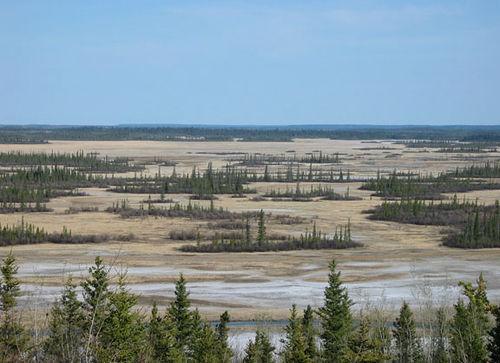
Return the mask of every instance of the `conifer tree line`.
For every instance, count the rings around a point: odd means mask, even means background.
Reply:
[[[311,232],[307,231],[299,236],[299,238],[291,236],[285,239],[274,240],[269,237],[266,231],[266,217],[264,211],[260,210],[257,219],[257,231],[252,231],[249,217],[246,218],[244,228],[241,234],[238,234],[228,239],[222,238],[218,239],[217,234],[210,243],[202,243],[199,239],[196,245],[185,245],[180,247],[180,251],[189,252],[218,253],[221,252],[257,252],[298,250],[309,249],[340,249],[361,247],[361,244],[352,240],[350,222],[345,226],[336,228],[333,235],[324,234],[316,229],[316,223],[313,224],[313,228]]]
[[[371,219],[380,220],[385,220],[423,225],[439,225],[453,227],[443,239],[443,244],[448,247],[469,248],[491,248],[500,246],[500,205],[498,200],[492,205],[480,205],[477,200],[473,202],[466,199],[459,201],[456,195],[449,201],[426,201],[414,198],[402,199],[400,201],[386,202],[369,211]]]
[[[399,313],[391,324],[373,319],[370,311],[362,310],[358,318],[335,261],[330,262],[330,271],[322,305],[314,310],[310,305],[302,311],[292,304],[287,324],[282,331],[280,347],[274,346],[266,330],[260,327],[242,352],[233,351],[230,345],[230,315],[226,310],[216,323],[211,323],[203,319],[197,309],[192,308],[186,280],[182,274],[176,282],[173,300],[164,308],[154,302],[148,310],[138,309],[138,297],[127,289],[126,276],[119,275],[115,284],[109,268],[98,256],[84,280],[78,285],[69,277],[60,295],[50,308],[45,326],[41,328],[21,319],[23,309],[18,304],[21,286],[17,276],[18,266],[11,252],[2,261],[0,268],[0,362],[170,362],[177,363],[264,362],[345,363],[358,362],[439,363],[443,362],[496,363],[500,355],[500,318],[499,307],[488,300],[485,278],[480,274],[476,284],[461,282],[462,295],[453,307],[449,318],[440,307],[435,312],[433,329],[430,333],[420,328],[410,305],[403,300]]]
[[[65,126],[0,126],[0,143],[46,143],[50,140],[89,140],[93,141],[130,140],[179,141],[291,141],[295,138],[325,138],[345,140],[363,140],[386,139],[409,141],[414,140],[452,140],[464,142],[500,142],[500,129],[496,126],[401,126],[397,127],[375,126],[328,125],[318,126],[299,125],[295,126],[269,127],[265,126],[243,127],[194,127],[172,126],[122,126],[87,126],[83,127]]]
[[[104,242],[109,240],[126,241],[133,239],[133,235],[119,235],[97,234],[73,234],[67,227],[63,226],[61,232],[57,232],[47,233],[42,227],[38,227],[30,223],[25,222],[23,217],[18,225],[4,225],[0,224],[0,246],[31,244],[44,243],[64,243],[68,244],[75,243],[95,243]]]
[[[341,163],[340,154],[338,153],[325,154],[321,150],[317,150],[303,155],[298,155],[294,152],[290,152],[285,154],[274,155],[276,154],[255,153],[245,154],[241,156],[232,157],[228,159],[231,162],[237,162],[237,165],[255,166],[271,164],[298,163],[308,163],[323,164],[321,163],[336,164]]]
[[[294,189],[287,186],[285,190],[279,189],[278,190],[272,189],[263,194],[263,197],[277,199],[286,199],[288,198],[293,201],[299,201],[303,200],[307,201],[319,197],[324,200],[359,200],[359,198],[351,197],[349,187],[344,194],[336,193],[333,187],[321,185],[312,185],[308,188],[301,187],[300,183],[297,183]]]
[[[97,173],[117,173],[144,170],[143,166],[131,164],[129,159],[125,158],[115,158],[111,159],[106,156],[102,158],[96,153],[86,153],[83,151],[79,151],[72,153],[61,153],[57,152],[45,153],[37,153],[33,152],[27,153],[16,151],[10,152],[0,152],[0,166],[9,166],[13,167],[26,166],[34,167],[43,166],[49,166],[70,167],[81,171]]]
[[[441,173],[435,177],[432,174],[424,175],[419,174],[415,176],[409,175],[402,177],[395,171],[390,176],[381,176],[379,171],[376,178],[368,180],[362,185],[360,189],[365,190],[371,190],[375,192],[374,195],[387,198],[408,198],[431,199],[444,199],[443,193],[457,193],[471,191],[475,190],[500,189],[500,183],[493,181],[474,180],[473,178],[457,178],[451,173]]]
[[[458,178],[496,178],[500,177],[500,162],[496,161],[497,162],[488,162],[490,161],[480,164],[475,163],[469,166],[461,168],[457,168],[452,175]]]

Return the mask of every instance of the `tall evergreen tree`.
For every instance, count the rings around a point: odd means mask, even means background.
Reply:
[[[151,314],[148,326],[148,338],[151,352],[150,355],[155,362],[166,363],[171,363],[184,362],[186,359],[185,355],[178,349],[176,340],[175,327],[166,316],[162,318],[159,314],[157,304],[153,303]]]
[[[306,346],[305,350],[306,354],[310,360],[315,361],[317,357],[318,352],[317,351],[316,332],[314,326],[314,314],[313,310],[309,304],[303,312],[302,327],[304,335]]]
[[[477,287],[473,287],[472,284],[461,282],[460,284],[463,288],[463,293],[468,299],[467,305],[461,298],[455,306],[455,313],[451,325],[451,335],[452,357],[454,362],[467,362],[482,363],[488,361],[488,353],[486,339],[488,332],[488,312],[490,305],[486,293],[486,284],[481,273],[477,282]]]
[[[361,317],[360,325],[352,336],[350,340],[348,355],[348,361],[352,363],[379,363],[387,361],[388,357],[384,353],[379,340],[374,339],[371,335],[371,322],[369,318],[365,316]]]
[[[395,346],[397,362],[404,363],[422,362],[422,351],[418,337],[416,333],[415,323],[412,312],[409,306],[406,302],[403,302],[399,315],[394,324],[393,334],[395,342]]]
[[[266,333],[259,329],[256,333],[255,340],[249,342],[245,350],[245,356],[242,363],[274,363],[275,361],[273,352],[275,351],[275,347],[270,343],[269,337]]]
[[[258,230],[257,241],[259,245],[261,245],[265,243],[267,238],[266,235],[265,216],[265,212],[261,209],[258,216]]]
[[[204,362],[211,363],[220,362],[218,354],[219,352],[219,346],[216,334],[210,325],[202,320],[197,309],[192,314],[192,320],[191,325],[192,329],[187,348],[189,357],[188,361],[193,362]]]
[[[491,330],[489,334],[490,336],[490,342],[488,348],[489,349],[491,362],[500,362],[500,306],[495,306],[492,310],[493,314],[495,318],[495,326]]]
[[[220,317],[219,322],[216,327],[216,335],[218,347],[218,353],[217,351],[218,360],[222,363],[230,361],[232,356],[232,352],[229,346],[228,341],[228,333],[229,329],[227,325],[230,321],[229,313],[226,310]]]
[[[168,317],[175,327],[175,336],[178,348],[181,352],[186,350],[191,336],[193,332],[193,317],[190,307],[189,294],[186,288],[186,281],[182,273],[175,284],[175,298],[170,305],[168,312]]]
[[[326,362],[333,363],[346,362],[346,356],[348,348],[349,338],[352,331],[352,317],[350,309],[352,303],[349,297],[346,289],[342,284],[340,273],[336,269],[336,264],[333,260],[330,264],[330,270],[328,284],[324,292],[325,298],[324,306],[321,307],[318,312],[320,319],[322,330],[320,337],[322,345],[322,359]]]
[[[101,329],[99,336],[99,343],[96,357],[98,362],[134,362],[141,361],[144,356],[146,343],[145,330],[139,315],[134,309],[137,303],[137,298],[125,288],[124,276],[120,276],[117,289],[116,291],[112,291],[109,296],[109,312],[105,323]]]
[[[16,362],[21,360],[26,351],[28,340],[28,336],[24,328],[20,322],[20,318],[15,309],[17,305],[17,299],[20,293],[19,281],[16,276],[18,268],[11,251],[3,260],[0,269],[1,274],[0,283],[0,362]]]
[[[85,318],[81,303],[78,299],[75,285],[70,277],[66,283],[60,299],[58,299],[52,308],[50,313],[49,322],[48,337],[44,345],[44,351],[46,358],[53,362],[67,363],[77,363],[81,361],[81,350],[84,345],[84,341],[83,337],[85,322]]]
[[[300,320],[297,315],[296,305],[294,304],[291,309],[288,324],[285,328],[285,336],[282,341],[283,345],[283,350],[281,353],[284,363],[307,363],[312,361],[306,353],[307,345],[303,332],[303,327]]]
[[[89,272],[90,276],[85,279],[81,284],[83,291],[83,308],[85,316],[84,331],[85,344],[84,351],[85,360],[90,361],[92,356],[96,355],[99,348],[99,336],[101,331],[105,325],[109,314],[109,276],[107,267],[104,264],[102,259],[99,256],[95,258],[95,264],[89,268]]]

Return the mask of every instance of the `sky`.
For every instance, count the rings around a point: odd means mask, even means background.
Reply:
[[[188,1],[110,1],[0,0],[0,124],[105,124],[143,123],[251,125],[330,124],[500,124],[500,0],[464,0],[293,1]]]

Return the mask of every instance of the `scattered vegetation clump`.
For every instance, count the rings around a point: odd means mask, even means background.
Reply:
[[[379,172],[376,178],[368,180],[362,185],[360,189],[374,191],[376,196],[388,198],[408,198],[431,199],[443,199],[442,193],[457,193],[477,190],[500,189],[500,183],[496,182],[488,182],[476,181],[469,179],[456,178],[448,174],[443,173],[437,176],[429,175],[424,175],[401,177],[395,172],[388,176],[381,176]]]
[[[336,164],[341,163],[340,153],[326,154],[321,151],[315,151],[302,155],[297,155],[296,152],[276,155],[256,153],[250,154],[245,154],[241,156],[232,157],[227,160],[238,163],[236,165],[249,166],[257,166],[273,164],[294,164],[298,163],[319,164]]]
[[[184,193],[195,194],[201,199],[205,196],[210,196],[214,194],[234,194],[253,193],[254,191],[245,187],[244,184],[248,183],[245,173],[229,166],[220,170],[214,170],[209,162],[207,169],[202,172],[195,167],[190,173],[179,175],[174,170],[171,176],[165,177],[143,178],[135,178],[109,189],[111,191],[121,193],[148,193],[153,194]]]
[[[297,182],[295,189],[289,189],[287,186],[286,190],[281,190],[281,189],[269,191],[263,195],[263,197],[270,198],[274,200],[308,201],[310,201],[314,198],[319,197],[324,200],[358,200],[359,198],[352,197],[350,194],[349,187],[346,192],[347,193],[342,194],[336,193],[332,187],[328,186],[319,185],[317,186],[311,185],[309,189],[305,188],[301,188],[300,184]]]
[[[155,217],[184,218],[188,218],[200,220],[224,220],[241,219],[243,215],[250,214],[252,213],[246,213],[246,214],[231,212],[221,207],[216,208],[212,200],[208,208],[200,204],[189,201],[187,205],[177,204],[171,205],[167,208],[163,207],[157,207],[152,204],[147,204],[147,206],[140,204],[139,208],[134,208],[130,206],[127,200],[123,200],[120,202],[116,202],[105,210],[108,212],[118,214],[123,218],[144,217],[150,216]]]
[[[451,247],[468,248],[487,248],[500,247],[500,205],[498,201],[496,201],[494,209],[490,210],[484,209],[481,212],[478,208],[473,212],[469,212],[465,226],[457,233],[452,233],[447,236],[444,241],[444,245]]]
[[[440,225],[453,227],[444,238],[443,243],[447,247],[468,248],[483,248],[500,247],[500,206],[498,201],[492,206],[479,205],[477,201],[473,202],[467,200],[459,201],[456,194],[451,202],[438,202],[415,199],[407,199],[391,202],[385,202],[368,212],[372,214],[369,218],[377,220],[383,220],[424,225]]]
[[[96,206],[92,207],[93,206],[74,207],[72,206],[65,210],[65,214],[76,214],[81,213],[98,212],[99,210],[100,209]]]
[[[482,164],[474,164],[470,166],[462,168],[457,168],[455,172],[449,173],[457,178],[500,178],[500,162],[487,162]]]
[[[132,165],[129,159],[125,158],[119,158],[111,159],[107,157],[99,158],[97,153],[84,153],[82,150],[74,153],[23,153],[18,151],[16,152],[0,152],[0,166],[25,166],[29,167],[48,166],[70,167],[79,171],[94,173],[117,173],[143,170],[144,166]]]
[[[351,234],[350,223],[344,227],[338,227],[333,235],[324,234],[320,231],[317,231],[315,223],[312,231],[303,233],[299,238],[288,236],[284,237],[279,235],[278,240],[272,238],[273,236],[266,233],[265,213],[261,210],[258,217],[258,226],[256,236],[254,239],[248,218],[245,228],[240,235],[218,238],[215,236],[211,243],[200,243],[200,241],[195,245],[186,245],[179,247],[182,252],[205,252],[209,253],[224,252],[256,252],[281,251],[311,249],[340,249],[358,247],[362,245],[351,240]]]
[[[399,201],[385,201],[380,205],[368,211],[370,219],[392,221],[403,223],[408,223],[422,225],[450,225],[459,226],[465,223],[468,217],[468,213],[476,210],[479,208],[488,208],[483,206],[479,206],[477,202],[472,202],[466,199],[459,201],[456,194],[451,201],[427,201],[416,198],[406,198]]]
[[[18,225],[0,225],[0,246],[43,243],[45,242],[56,243],[74,244],[83,243],[99,243],[111,240],[124,241],[128,241],[134,238],[134,236],[130,234],[113,236],[105,234],[88,234],[82,235],[74,234],[64,226],[60,233],[55,232],[51,233],[46,232],[43,228],[38,227],[30,223],[26,223],[23,218]]]

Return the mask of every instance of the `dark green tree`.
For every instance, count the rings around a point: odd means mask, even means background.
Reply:
[[[488,348],[489,349],[491,362],[500,362],[500,306],[495,306],[492,310],[493,314],[495,318],[495,326],[491,329],[489,334],[490,336],[490,342]]]
[[[314,314],[313,310],[309,304],[303,312],[302,327],[306,345],[305,351],[310,360],[315,361],[318,353],[317,348],[316,338],[317,336],[316,331],[314,327]]]
[[[308,356],[306,352],[307,346],[303,332],[303,327],[300,320],[297,315],[296,305],[293,305],[290,311],[290,315],[287,326],[285,328],[285,336],[282,341],[283,345],[283,350],[281,354],[284,363],[307,363],[313,361]]]
[[[350,309],[352,303],[349,297],[346,289],[343,285],[340,276],[340,272],[337,272],[335,260],[330,263],[330,270],[328,284],[324,292],[325,298],[324,305],[319,309],[318,313],[322,329],[320,336],[322,344],[322,360],[331,363],[346,362],[346,355],[348,350],[349,340],[352,330],[352,317]]]
[[[106,324],[109,313],[109,298],[110,294],[109,287],[109,277],[108,270],[100,257],[96,257],[94,265],[88,269],[90,276],[85,279],[81,284],[83,291],[83,303],[82,305],[85,317],[84,332],[85,346],[83,352],[86,361],[92,360],[92,357],[95,357],[99,349],[99,340],[100,332]]]
[[[178,349],[182,352],[186,352],[188,344],[193,333],[193,315],[190,309],[189,293],[187,292],[186,285],[186,281],[182,273],[179,277],[175,284],[175,298],[170,305],[167,315],[169,320],[171,321],[175,329],[175,336]]]
[[[216,336],[218,348],[217,354],[219,362],[229,362],[232,356],[232,352],[229,346],[228,341],[228,330],[229,332],[228,323],[230,322],[230,318],[229,314],[226,310],[220,317],[219,322],[216,327]]]
[[[257,330],[255,340],[249,342],[245,350],[245,356],[242,363],[271,363],[275,362],[274,355],[275,347],[270,343],[269,337],[266,333],[259,329]]]
[[[451,337],[452,357],[454,362],[467,362],[482,363],[488,361],[488,353],[486,339],[488,334],[489,326],[488,312],[490,305],[486,293],[486,283],[481,273],[477,282],[477,288],[470,283],[459,282],[463,289],[463,294],[469,299],[466,304],[461,298],[455,306],[455,314],[451,323]]]
[[[3,260],[0,269],[1,274],[0,283],[0,362],[14,362],[21,361],[28,345],[28,336],[15,309],[17,305],[17,299],[20,293],[19,281],[16,276],[18,269],[12,252],[10,252]]]
[[[139,315],[135,310],[138,299],[125,288],[124,276],[120,276],[117,289],[109,294],[109,311],[105,323],[102,327],[99,336],[99,342],[96,357],[97,362],[136,362],[141,361],[146,352],[146,339],[145,330]]]
[[[153,305],[147,331],[150,348],[150,355],[155,362],[170,363],[184,362],[186,359],[185,355],[178,350],[175,331],[175,327],[167,317],[169,316],[161,317],[158,312],[157,304],[153,302]]]
[[[402,363],[411,363],[423,361],[422,355],[422,351],[418,337],[416,333],[415,323],[412,312],[409,306],[406,302],[403,302],[399,315],[394,324],[393,334],[395,342],[396,361]]]
[[[76,286],[70,277],[65,285],[64,289],[61,296],[52,307],[49,318],[49,322],[48,337],[44,345],[44,352],[47,359],[53,362],[66,362],[77,363],[81,361],[81,350],[84,345],[84,336],[85,316],[82,308],[82,304],[77,297]]]
[[[267,238],[266,235],[265,216],[265,212],[261,209],[258,216],[258,228],[257,241],[259,245],[261,245],[265,243]]]
[[[371,336],[371,322],[369,318],[364,315],[361,319],[360,324],[352,336],[350,340],[348,355],[348,361],[354,363],[379,363],[387,361],[388,357],[384,353],[379,340],[375,339]]]

